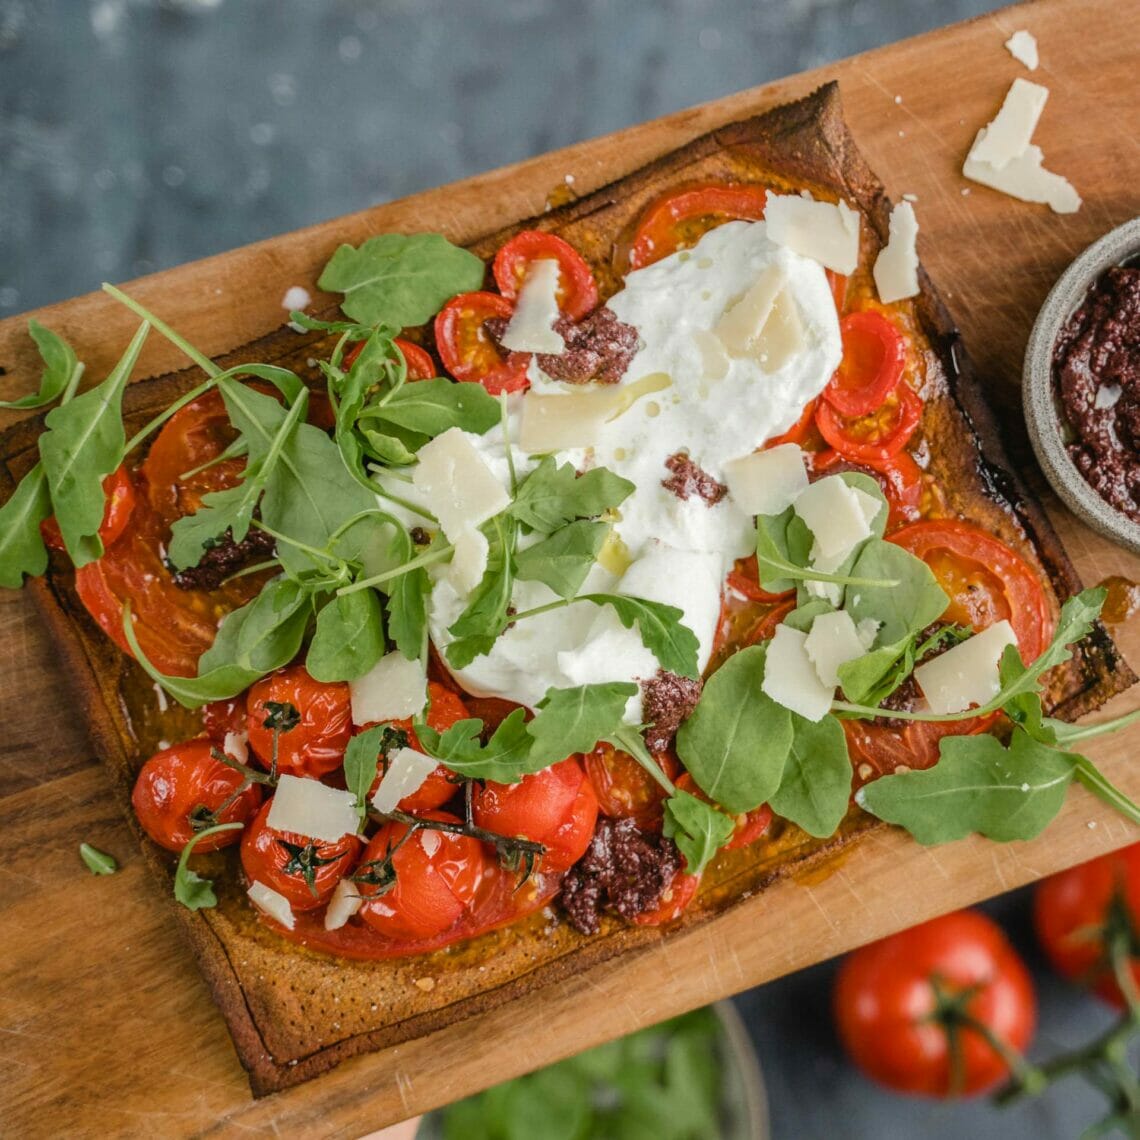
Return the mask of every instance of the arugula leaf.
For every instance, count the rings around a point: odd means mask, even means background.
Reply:
[[[682,622],[683,612],[675,607],[645,599],[615,594],[598,593],[581,595],[582,600],[611,607],[624,627],[631,628],[636,624],[643,644],[657,659],[663,669],[689,679],[695,679],[699,677],[698,662],[699,642],[695,634]]]
[[[883,777],[861,788],[855,797],[860,806],[885,821],[901,825],[921,843],[931,845],[965,837],[972,832],[1000,841],[1031,839],[1040,833],[1059,811],[1079,758],[1031,739],[1021,728],[1015,728],[1008,749],[992,735],[948,736],[941,741],[939,762],[932,768]]]
[[[359,825],[363,825],[368,809],[368,795],[379,769],[381,748],[388,726],[380,724],[367,729],[353,736],[350,740],[345,751],[343,764],[347,789],[354,795]]]
[[[44,365],[38,393],[29,394],[12,401],[0,401],[0,408],[19,410],[34,409],[46,406],[62,396],[67,400],[67,395],[74,392],[82,375],[84,366],[80,363],[74,349],[60,336],[32,318],[28,322],[28,332],[36,344]]]
[[[386,434],[370,429],[361,429],[360,435],[367,445],[365,451],[369,457],[387,466],[409,466],[417,461],[415,450],[405,441],[392,434]]]
[[[591,570],[610,530],[610,523],[581,520],[566,525],[533,545],[516,552],[516,577],[521,580],[536,580],[542,582],[564,599],[574,597]]]
[[[813,598],[802,603],[784,617],[781,623],[800,632],[808,633],[816,618],[825,614],[834,612],[835,608],[828,600],[820,598]]]
[[[926,563],[895,543],[872,537],[864,544],[852,567],[852,576],[868,580],[895,580],[892,586],[864,585],[848,590],[844,607],[856,623],[868,618],[881,622],[877,638],[883,646],[899,643],[921,631],[942,616],[950,602]]]
[[[380,660],[386,650],[382,609],[379,597],[373,589],[367,589],[344,595],[334,595],[317,613],[315,629],[306,657],[306,669],[316,680],[324,682],[352,681],[364,675]]]
[[[731,839],[735,829],[735,820],[712,805],[683,790],[677,790],[665,801],[663,833],[667,838],[672,838],[685,859],[687,874],[700,874],[722,846]]]
[[[453,427],[479,434],[486,432],[500,421],[500,403],[478,383],[460,383],[444,378],[433,378],[406,384],[385,396],[377,403],[365,406],[359,416],[363,421],[379,420],[428,437],[434,437]]]
[[[454,668],[464,668],[477,657],[489,653],[495,641],[508,625],[515,573],[515,557],[513,551],[516,528],[512,520],[503,520],[501,516],[494,519],[495,533],[490,537],[487,569],[482,580],[469,597],[467,606],[448,631],[455,639],[444,651],[448,661]]]
[[[514,709],[501,723],[485,746],[479,741],[484,722],[476,719],[465,719],[451,726],[441,734],[426,725],[416,725],[417,736],[426,752],[452,771],[470,778],[486,779],[501,783],[516,783],[524,776],[541,770],[549,765],[541,756],[536,759],[532,751],[533,741],[527,730],[525,710]]]
[[[79,846],[79,854],[86,867],[92,874],[104,876],[114,874],[118,869],[118,864],[114,857],[95,848],[86,842],[82,842]]]
[[[959,644],[973,633],[964,627],[949,625],[940,628],[919,645],[914,634],[903,641],[880,647],[839,667],[838,672],[844,695],[849,700],[878,707],[910,676],[916,666],[938,647],[949,640]]]
[[[192,911],[217,906],[217,900],[211,880],[203,878],[189,868],[188,861],[194,847],[206,837],[243,828],[245,823],[236,822],[217,825],[198,832],[187,842],[181,851],[174,877],[173,889],[176,900]]]
[[[1072,727],[1045,717],[1040,693],[1036,691],[1014,693],[1005,703],[1002,711],[1032,738],[1042,743],[1053,744],[1058,741],[1058,726]],[[999,664],[999,677],[1002,690],[1012,686],[1025,672],[1026,668],[1015,645],[1006,645]]]
[[[345,294],[340,308],[353,320],[366,325],[383,324],[396,329],[424,324],[455,294],[482,288],[486,266],[479,257],[448,242],[441,234],[422,233],[413,235],[385,234],[370,238],[357,248],[344,244],[337,249],[317,281],[321,289]]]
[[[820,722],[812,722],[792,712],[791,717],[793,736],[778,789],[768,801],[773,811],[794,823],[814,837],[827,838],[835,833],[847,811],[851,792],[852,770],[843,727],[834,716],[825,716]]]
[[[526,728],[532,740],[531,761],[538,765],[537,771],[572,754],[590,752],[600,740],[612,735],[622,727],[626,704],[638,691],[638,686],[631,682],[608,682],[563,689],[549,689],[539,705],[536,715]]]
[[[122,395],[151,327],[144,321],[121,358],[103,382],[48,413],[39,449],[55,515],[65,546],[77,569],[101,557],[104,548],[98,534],[105,512],[103,481],[121,463],[125,437],[121,411]]]
[[[508,511],[523,524],[546,535],[577,519],[595,517],[620,505],[636,489],[633,483],[603,467],[595,468],[579,476],[574,467],[568,463],[558,466],[552,456],[546,456],[519,486],[516,496]]]
[[[419,658],[427,638],[427,599],[430,592],[430,580],[425,569],[419,568],[400,576],[395,580],[389,593],[388,612],[388,626],[390,635],[401,653],[411,661]]]
[[[676,739],[677,754],[698,785],[708,796],[734,814],[749,811],[769,801],[779,788],[793,736],[791,713],[761,692],[767,647],[759,645],[743,649],[730,657],[706,682],[694,711],[681,726]]]
[[[9,499],[0,508],[0,587],[18,589],[22,586],[24,575],[36,576],[44,573],[48,564],[48,555],[40,530],[40,523],[51,515],[51,503],[46,474],[40,461],[22,479]]]

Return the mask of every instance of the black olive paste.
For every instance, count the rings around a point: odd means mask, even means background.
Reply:
[[[1136,522],[1140,522],[1140,268],[1110,267],[1096,280],[1084,300],[1062,328],[1053,351],[1053,373],[1066,419],[1074,437],[1068,445],[1069,455],[1086,480],[1104,500]]]

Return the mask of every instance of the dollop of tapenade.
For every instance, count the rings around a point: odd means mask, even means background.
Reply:
[[[1070,456],[1085,479],[1105,501],[1135,521],[1140,522],[1140,268],[1111,267],[1098,278],[1084,300],[1063,327],[1054,346],[1053,371],[1064,414],[1076,438],[1068,446]]]
[[[645,732],[646,746],[653,752],[662,751],[671,744],[680,726],[695,708],[701,694],[703,684],[701,680],[682,677],[674,673],[659,669],[654,677],[642,683],[643,705],[643,716],[648,725]]]
[[[728,492],[728,488],[699,466],[685,453],[679,452],[666,459],[665,465],[671,476],[662,481],[662,486],[681,500],[687,500],[694,495],[700,498],[710,507],[720,502]]]
[[[656,908],[681,868],[682,857],[672,840],[640,830],[632,819],[613,820],[601,818],[586,854],[567,873],[563,881],[559,902],[571,925],[581,933],[590,935],[598,933],[600,915],[609,908],[628,921]]]
[[[217,590],[225,580],[238,570],[272,554],[275,546],[275,539],[266,532],[256,527],[251,528],[241,543],[235,543],[230,530],[220,539],[205,549],[199,563],[195,566],[175,573],[173,577],[174,584],[181,589]]]

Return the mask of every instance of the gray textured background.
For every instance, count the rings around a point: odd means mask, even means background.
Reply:
[[[121,280],[446,182],[845,56],[996,7],[987,0],[560,0],[166,0],[0,0],[0,316],[94,289],[102,279]],[[1068,1140],[1093,1118],[1098,1098],[1072,1082],[1036,1104],[1000,1112],[983,1105],[935,1105],[898,1098],[874,1088],[846,1066],[832,1037],[828,1004],[833,966],[824,965],[740,997],[767,1076],[776,1139],[903,1137]],[[1024,892],[993,905],[1035,967],[1043,1004],[1039,1047],[1049,1050],[1089,1038],[1108,1018],[1104,1011],[1051,978],[1034,953]]]

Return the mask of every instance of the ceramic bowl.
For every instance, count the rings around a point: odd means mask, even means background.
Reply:
[[[1042,470],[1065,505],[1087,525],[1132,552],[1140,553],[1140,525],[1110,506],[1085,480],[1068,455],[1052,375],[1053,348],[1059,331],[1075,309],[1081,304],[1090,286],[1104,270],[1140,256],[1140,218],[1135,218],[1104,235],[1077,257],[1056,282],[1039,313],[1028,341],[1023,372],[1023,406],[1032,446]]]

